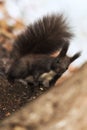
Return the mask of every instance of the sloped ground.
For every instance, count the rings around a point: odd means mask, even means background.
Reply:
[[[34,101],[32,102],[16,113],[9,118],[3,121],[0,126],[0,130],[69,130],[87,130],[87,63],[86,63],[75,73],[60,85],[57,85],[48,92],[45,94],[44,94]]]

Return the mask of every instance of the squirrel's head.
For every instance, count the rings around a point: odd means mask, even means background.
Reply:
[[[70,64],[78,58],[81,54],[81,52],[79,52],[75,54],[71,57],[70,57],[66,55],[69,47],[69,46],[68,42],[67,44],[65,44],[60,52],[60,53],[56,58],[55,63],[53,65],[55,72],[56,72],[60,75],[62,75],[62,73],[64,73],[68,68]]]

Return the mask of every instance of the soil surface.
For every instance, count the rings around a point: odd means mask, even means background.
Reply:
[[[9,118],[8,118],[1,123],[0,126],[0,130],[87,130],[87,63],[86,63],[75,73],[67,79],[62,84],[58,85],[57,85],[49,91],[30,103],[29,103],[26,105],[19,111],[14,114]]]

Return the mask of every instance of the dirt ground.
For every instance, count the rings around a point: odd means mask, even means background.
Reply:
[[[30,103],[29,103],[16,113],[14,114],[9,118],[8,118],[2,122],[0,126],[0,130],[69,130],[87,130],[87,88],[87,63],[80,68],[80,69],[67,79],[59,85],[60,84],[57,84],[49,91]]]

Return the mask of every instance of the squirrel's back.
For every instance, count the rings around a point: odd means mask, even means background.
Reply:
[[[16,56],[18,55],[20,57],[24,56],[28,54],[51,54],[55,52],[61,48],[66,42],[70,42],[69,41],[73,35],[71,32],[67,22],[66,21],[66,20],[63,15],[58,14],[56,15],[44,16],[44,17],[33,24],[32,24],[29,26],[27,28],[23,33],[19,35],[15,41],[13,49],[14,57],[16,54]]]

